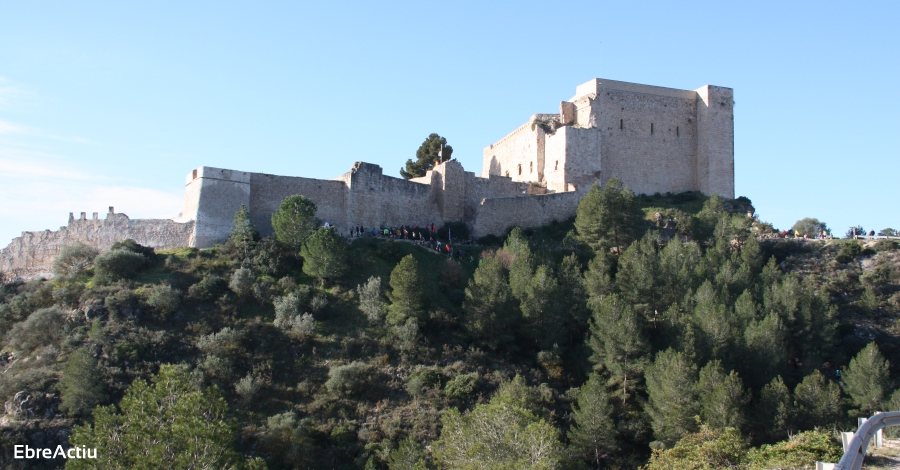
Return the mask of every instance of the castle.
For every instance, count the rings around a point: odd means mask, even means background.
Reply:
[[[317,217],[346,234],[351,226],[377,227],[465,221],[474,236],[499,235],[512,226],[533,227],[573,216],[579,202],[590,186],[617,177],[636,193],[697,191],[734,198],[733,90],[709,85],[690,91],[599,79],[594,79],[577,87],[575,97],[561,103],[557,114],[534,114],[527,122],[497,142],[484,149],[481,175],[466,171],[456,160],[439,163],[423,177],[406,180],[384,175],[381,166],[357,161],[348,172],[332,180],[263,174],[202,166],[187,175],[182,213],[177,218],[132,220],[110,208],[106,218],[69,215],[69,224],[57,231],[25,232],[0,253],[0,272],[28,277],[47,274],[60,247],[80,241],[101,249],[126,238],[160,249],[188,246],[202,248],[214,246],[229,236],[235,212],[244,204],[263,236],[272,233],[270,218],[283,198],[300,193],[318,204]]]

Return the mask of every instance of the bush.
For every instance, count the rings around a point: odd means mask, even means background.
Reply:
[[[408,380],[407,385],[408,390],[411,395],[421,398],[428,389],[439,388],[441,379],[440,373],[432,369],[422,369],[411,374]]]
[[[273,303],[274,304],[275,316],[274,325],[279,328],[285,329],[290,328],[291,321],[296,316],[300,314],[301,305],[301,301],[299,297],[296,293],[290,293],[290,294],[275,299]]]
[[[241,267],[232,274],[228,287],[240,297],[246,297],[252,290],[255,279],[253,272],[248,268]]]
[[[52,271],[55,276],[66,277],[76,276],[91,266],[99,253],[98,249],[80,243],[66,246],[61,249],[59,254],[53,262]]]
[[[876,252],[892,251],[897,249],[898,246],[897,243],[891,240],[880,240],[871,247]]]
[[[854,242],[849,242],[843,243],[840,253],[835,258],[837,262],[843,263],[847,263],[855,259],[862,253],[862,249],[861,245],[857,242],[853,241]]]
[[[247,401],[251,400],[256,393],[261,389],[261,381],[250,373],[249,373],[235,384],[235,390],[240,397],[244,400]]]
[[[7,336],[7,346],[14,350],[29,353],[41,347],[51,345],[57,347],[64,336],[65,314],[58,306],[39,309],[28,316],[26,320],[15,324]]]
[[[97,361],[90,350],[86,348],[80,348],[71,354],[57,386],[61,393],[61,409],[68,411],[70,416],[85,416],[90,414],[91,410],[103,400],[103,386],[102,377],[97,368]]]
[[[211,355],[226,356],[230,355],[239,348],[242,336],[241,332],[228,327],[226,327],[218,332],[202,336],[197,340],[196,345],[198,349],[207,354]]]
[[[262,274],[277,277],[283,276],[287,269],[291,254],[287,247],[270,236],[259,241],[252,250],[250,256],[250,263],[256,271]]]
[[[140,268],[146,264],[147,260],[143,255],[130,251],[122,249],[117,249],[108,251],[97,256],[94,262],[94,266],[95,280],[101,283],[110,283],[118,280],[132,277]]]
[[[356,361],[350,364],[331,367],[328,374],[329,378],[325,383],[325,387],[333,393],[348,394],[353,394],[362,390],[368,383],[370,368],[364,363]]]
[[[199,300],[208,301],[216,299],[222,296],[226,291],[228,287],[228,283],[222,277],[215,275],[209,275],[204,277],[201,281],[191,286],[188,290],[188,297]]]
[[[170,315],[176,311],[180,305],[182,292],[165,284],[161,284],[153,287],[146,292],[146,300],[147,304],[158,311],[161,315],[165,317]]]
[[[478,377],[478,373],[471,373],[458,375],[449,381],[447,383],[444,388],[445,395],[452,399],[463,400],[468,400],[475,391]]]
[[[155,252],[154,248],[138,244],[132,239],[127,239],[120,242],[116,242],[110,247],[110,251],[117,250],[126,250],[144,256],[149,261],[153,261],[155,258]]]
[[[370,324],[375,325],[380,323],[384,315],[385,309],[385,305],[381,298],[381,277],[371,276],[366,283],[362,285],[358,285],[356,290],[359,297],[359,308],[365,315]]]
[[[307,312],[302,315],[295,315],[291,321],[291,331],[302,340],[305,340],[311,337],[315,334],[316,324],[313,316]]]

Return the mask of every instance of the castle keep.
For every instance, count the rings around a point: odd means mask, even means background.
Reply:
[[[617,177],[637,193],[697,191],[734,198],[733,90],[708,85],[692,91],[657,87],[596,78],[577,87],[575,97],[561,103],[557,114],[534,114],[527,122],[497,142],[484,149],[481,175],[466,171],[456,160],[440,163],[422,177],[408,180],[383,175],[381,166],[357,161],[348,172],[332,180],[253,173],[204,166],[192,171],[186,178],[184,205],[179,216],[172,219],[133,220],[110,209],[105,219],[69,216],[69,224],[58,231],[25,232],[0,253],[0,271],[21,276],[45,275],[61,246],[79,242],[103,249],[126,238],[160,249],[188,246],[201,248],[214,246],[228,237],[236,210],[247,205],[254,223],[263,235],[271,234],[271,215],[286,196],[302,194],[317,204],[317,216],[345,233],[358,223],[366,228],[465,221],[475,237],[491,234],[501,235],[510,226],[533,227],[573,216],[581,198],[592,185]]]

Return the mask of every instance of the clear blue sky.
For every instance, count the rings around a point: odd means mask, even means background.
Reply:
[[[571,98],[577,85],[596,77],[685,89],[711,84],[735,89],[735,191],[752,199],[762,219],[786,229],[801,217],[817,217],[842,234],[853,223],[869,229],[900,228],[898,138],[900,99],[900,3],[892,1],[857,4],[841,2],[727,2],[451,2],[440,6],[430,2],[238,2],[80,2],[2,1],[0,9],[0,247],[24,230],[56,229],[67,222],[68,212],[105,212],[110,205],[134,218],[173,217],[180,213],[185,174],[203,165],[277,174],[334,178],[360,159],[379,164],[393,176],[431,131],[447,137],[457,157],[469,171],[480,172],[482,149],[525,122],[534,113],[557,112],[559,101]]]

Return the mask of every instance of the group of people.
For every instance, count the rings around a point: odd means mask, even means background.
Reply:
[[[437,226],[433,223],[421,226],[417,225],[402,225],[398,227],[386,227],[366,229],[363,225],[358,224],[350,228],[348,238],[367,237],[376,237],[401,240],[407,240],[427,247],[441,254],[445,254],[451,258],[455,258],[461,261],[465,259],[465,252],[457,245],[473,245],[473,240],[458,241],[454,243],[455,247],[436,239],[437,231]],[[474,257],[469,255],[469,262],[474,264]]]

